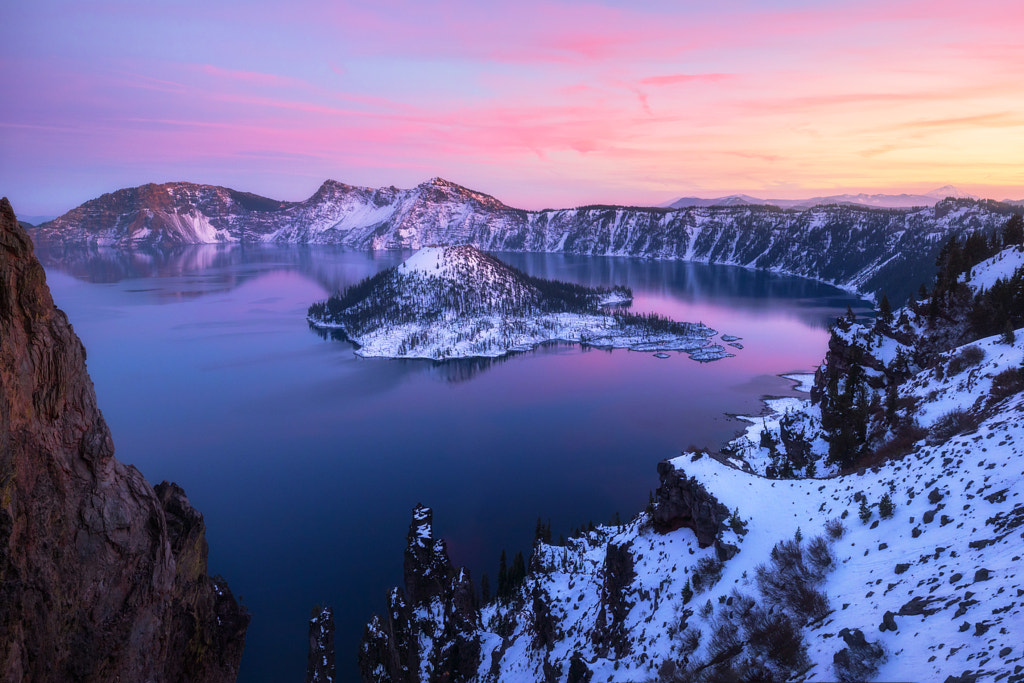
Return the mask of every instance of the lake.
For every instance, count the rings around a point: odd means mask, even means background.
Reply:
[[[209,245],[164,252],[98,250],[40,251],[56,304],[66,311],[88,352],[88,367],[121,460],[137,466],[153,484],[165,479],[180,483],[207,521],[211,572],[222,574],[253,614],[240,676],[242,682],[302,680],[306,664],[307,620],[314,605],[325,602],[336,608],[338,680],[356,680],[355,649],[367,618],[384,607],[386,591],[402,581],[402,558],[411,510],[418,501],[433,507],[436,534],[446,538],[453,561],[495,579],[500,550],[529,552],[537,517],[551,521],[555,538],[585,524],[629,517],[644,507],[657,482],[656,463],[689,446],[716,447],[743,427],[727,414],[758,414],[764,395],[794,395],[782,373],[814,370],[826,352],[828,323],[848,308],[868,313],[868,303],[821,283],[738,268],[637,259],[527,254],[497,254],[528,273],[594,285],[628,284],[635,292],[634,310],[658,312],[743,338],[735,357],[701,365],[678,353],[661,360],[650,354],[553,345],[495,361],[401,361],[359,358],[345,342],[325,340],[309,329],[305,317],[307,305],[399,261],[409,254],[356,252],[327,247],[255,247]]]

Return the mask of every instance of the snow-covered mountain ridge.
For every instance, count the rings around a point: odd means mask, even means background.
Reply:
[[[513,351],[527,350],[547,341],[564,341],[602,347],[654,351],[684,350],[697,360],[715,360],[729,356],[722,346],[707,343],[715,331],[698,323],[679,323],[654,315],[637,315],[606,307],[629,305],[633,295],[627,287],[593,288],[530,276],[471,246],[425,246],[398,266],[386,270],[351,287],[339,295],[311,306],[307,317],[315,329],[340,331],[344,338],[358,345],[356,354],[369,357],[445,359],[475,357],[497,357]]]
[[[1008,268],[1024,254],[1024,223],[1016,218],[994,236],[972,236],[943,246],[935,288],[902,310],[890,311],[883,300],[877,319],[864,324],[850,315],[838,322],[808,400],[779,400],[721,453],[688,453],[659,465],[660,486],[647,509],[628,523],[597,527],[556,545],[541,524],[526,573],[499,571],[498,596],[476,605],[457,598],[473,586],[468,573],[449,567],[431,594],[390,593],[387,616],[369,624],[359,656],[364,681],[828,681],[835,680],[1020,681],[1024,676],[1024,578],[1017,572],[1024,546],[1024,267]],[[407,563],[406,580],[417,575],[417,563]]]
[[[308,200],[287,203],[220,187],[184,183],[152,184],[103,195],[32,231],[36,241],[129,246],[154,245],[167,246],[212,242],[260,242],[336,244],[363,249],[416,249],[429,244],[469,244],[488,251],[522,251],[634,256],[728,264],[772,270],[817,279],[868,294],[884,291],[900,302],[929,277],[937,250],[947,237],[979,229],[994,229],[1018,208],[996,202],[949,198],[924,209],[875,209],[835,204],[803,210],[784,210],[770,206],[689,207],[678,209],[602,206],[536,211],[516,210],[489,196],[437,178],[410,189],[356,187],[328,180]]]
[[[818,196],[805,199],[763,199],[743,194],[737,194],[714,198],[682,197],[663,205],[669,208],[679,208],[695,206],[771,205],[786,209],[805,209],[828,204],[844,204],[880,208],[902,208],[929,207],[944,199],[980,199],[976,196],[963,191],[951,185],[946,185],[922,194],[904,194],[865,193]]]

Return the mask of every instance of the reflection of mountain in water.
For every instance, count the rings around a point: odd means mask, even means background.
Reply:
[[[820,329],[826,329],[834,322],[835,310],[851,306],[855,311],[869,314],[873,310],[869,303],[834,287],[814,280],[733,266],[713,265],[680,261],[642,259],[625,257],[594,257],[541,253],[497,253],[499,258],[533,275],[544,278],[570,280],[588,286],[627,284],[638,293],[645,295],[660,295],[687,302],[707,302],[743,310],[767,310],[782,300],[801,321]]]
[[[335,292],[356,281],[400,260],[400,252],[359,252],[331,246],[269,246],[238,244],[197,245],[164,248],[149,247],[126,250],[98,246],[64,247],[57,245],[43,245],[38,251],[41,262],[48,268],[54,268],[85,281],[98,284],[108,284],[129,280],[203,275],[204,288],[195,295],[228,291],[244,283],[273,271],[297,272],[318,283],[328,292]]]
[[[212,244],[167,248],[152,247],[127,250],[105,247],[44,247],[39,250],[40,260],[49,268],[60,270],[86,282],[107,284],[131,280],[161,279],[161,301],[228,291],[272,272],[295,272],[315,282],[328,293],[335,293],[386,267],[400,262],[409,252],[389,251],[353,251],[337,246]],[[806,324],[821,329],[830,325],[836,312],[850,305],[859,313],[870,311],[869,305],[850,294],[812,280],[738,267],[624,257],[597,257],[567,254],[502,252],[496,255],[506,262],[538,277],[571,281],[590,286],[629,285],[638,296],[660,296],[690,303],[700,302],[749,311],[767,311],[781,307]],[[175,278],[182,278],[177,292],[166,285]]]

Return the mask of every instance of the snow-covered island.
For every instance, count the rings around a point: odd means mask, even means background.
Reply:
[[[431,246],[420,249],[403,263],[364,280],[336,296],[309,306],[308,321],[316,328],[341,330],[346,338],[358,346],[356,354],[368,357],[444,359],[501,356],[510,352],[528,350],[546,342],[561,341],[605,348],[626,348],[638,351],[684,351],[696,360],[707,361],[732,356],[721,346],[708,342],[716,332],[702,323],[678,322],[656,314],[637,314],[624,310],[632,301],[632,291],[625,287],[597,288],[533,277],[472,246]]]

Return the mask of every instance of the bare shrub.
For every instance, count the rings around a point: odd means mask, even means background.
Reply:
[[[901,458],[912,451],[916,443],[927,436],[928,432],[915,421],[908,421],[898,426],[893,437],[877,448],[874,453],[862,459],[857,465],[864,467],[870,467]]]
[[[695,566],[692,581],[691,579],[694,592],[699,593],[713,586],[721,577],[724,565],[716,557],[708,556],[700,559]]]
[[[846,528],[841,519],[835,518],[825,523],[825,529],[830,538],[838,540],[844,536],[846,532]]]
[[[805,553],[799,542],[794,539],[780,542],[773,549],[771,555],[772,561],[768,564],[758,566],[755,570],[755,580],[759,590],[768,603],[777,605],[789,611],[804,622],[815,620],[827,614],[830,608],[827,598],[823,593],[815,589],[813,585],[820,582],[825,574],[822,568],[814,567],[809,555],[805,558]],[[821,553],[821,548],[817,548],[814,553],[818,562],[826,562]],[[831,557],[825,542],[825,552]]]
[[[808,583],[798,583],[794,588],[789,607],[794,614],[808,623],[820,619],[828,614],[831,608],[826,595]]]
[[[806,550],[807,560],[814,578],[819,581],[823,579],[831,571],[835,568],[835,558],[828,542],[823,536],[818,536],[808,543]]]
[[[806,647],[801,630],[788,615],[780,611],[771,612],[756,606],[741,618],[746,641],[755,656],[785,670],[795,670],[803,666],[807,661]]]
[[[679,637],[679,647],[681,652],[684,657],[688,656],[697,650],[700,644],[701,634],[700,630],[692,627],[688,627],[682,631]]]
[[[956,375],[968,368],[978,365],[985,357],[985,351],[975,345],[965,346],[956,356],[949,360],[947,371],[949,375]]]
[[[992,380],[990,399],[993,403],[1024,390],[1024,371],[1020,368],[1011,368],[998,373]]]
[[[742,643],[740,636],[738,624],[733,620],[727,617],[722,618],[716,618],[713,623],[709,643],[709,653],[714,657],[735,649]]]
[[[978,421],[974,415],[957,407],[942,416],[932,426],[928,441],[931,445],[943,443],[961,433],[977,429]]]
[[[803,550],[799,541],[795,538],[792,540],[786,540],[782,541],[775,546],[771,553],[772,558],[777,569],[780,572],[789,574],[803,570]]]

